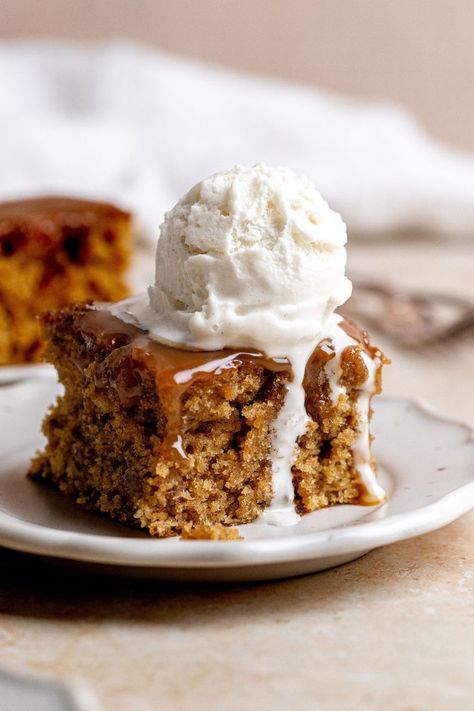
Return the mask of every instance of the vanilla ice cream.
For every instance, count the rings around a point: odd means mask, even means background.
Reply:
[[[294,378],[288,382],[285,401],[274,424],[272,467],[274,500],[262,515],[268,523],[287,524],[299,520],[293,505],[294,492],[291,471],[297,439],[305,432],[308,423],[303,382],[307,362],[319,342],[332,333],[340,318],[332,313],[351,296],[351,283],[345,276],[347,229],[340,216],[331,210],[310,180],[285,168],[273,168],[259,164],[254,166],[241,165],[203,180],[188,192],[165,217],[156,252],[156,280],[149,290],[149,301],[131,300],[120,307],[122,316],[138,320],[155,339],[176,345],[212,351],[228,347],[255,348],[272,357],[287,357],[291,364]]]
[[[149,290],[151,308],[154,312],[151,332],[164,339],[208,350],[237,346],[258,347],[269,354],[286,355],[286,347],[301,341],[313,341],[320,334],[329,315],[350,296],[351,284],[344,274],[346,258],[346,227],[340,216],[329,208],[310,180],[284,168],[273,168],[260,164],[253,166],[240,166],[205,179],[188,192],[165,217],[156,253],[156,282]]]

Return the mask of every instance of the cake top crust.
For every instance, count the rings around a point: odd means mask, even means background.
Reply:
[[[56,197],[43,197],[0,203],[0,257],[9,258],[21,252],[33,258],[50,258],[53,253],[64,250],[69,261],[75,263],[83,263],[85,253],[93,232],[100,232],[106,245],[115,243],[117,226],[126,225],[127,229],[132,215],[108,203],[96,202],[58,196]],[[115,253],[119,262],[127,262],[116,248]]]
[[[72,216],[80,216],[81,220],[90,224],[99,219],[129,219],[129,213],[109,203],[62,196],[44,196],[0,203],[0,226],[5,222],[18,222],[22,223],[46,220],[62,224]]]

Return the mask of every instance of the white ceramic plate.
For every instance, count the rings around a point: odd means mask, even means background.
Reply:
[[[59,494],[26,479],[24,475],[31,455],[42,442],[39,430],[41,418],[59,386],[47,380],[24,382],[0,388],[0,545],[113,573],[185,580],[241,581],[270,579],[317,571],[349,561],[377,547],[434,530],[447,524],[474,507],[474,440],[472,432],[467,426],[442,419],[417,403],[401,399],[377,398],[373,427],[376,438],[375,450],[383,484],[389,492],[389,502],[379,507],[340,506],[305,515],[296,526],[284,528],[253,524],[240,527],[244,541],[184,541],[178,538],[159,540],[116,524],[96,514],[85,512]]]
[[[28,364],[5,366],[0,366],[0,385],[8,384],[26,379],[56,379],[56,372],[53,366],[45,363],[40,363],[38,364]]]

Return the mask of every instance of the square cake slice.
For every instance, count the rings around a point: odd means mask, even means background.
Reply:
[[[30,476],[50,483],[83,506],[94,509],[128,525],[144,528],[154,536],[218,537],[221,529],[254,521],[270,506],[274,495],[272,476],[272,426],[284,401],[286,386],[293,374],[286,358],[272,359],[250,348],[207,352],[177,350],[152,340],[145,330],[115,317],[107,305],[72,306],[44,317],[47,342],[46,357],[56,368],[65,390],[46,417],[43,428],[48,443],[32,462]],[[305,434],[298,440],[292,473],[295,510],[301,514],[338,503],[373,503],[384,496],[376,482],[368,427],[371,395],[379,391],[383,356],[354,325],[335,315],[333,335],[320,343],[308,363],[304,384],[309,423]]]
[[[37,315],[78,301],[102,300],[113,301],[123,298],[128,292],[124,277],[129,262],[131,235],[131,218],[129,214],[109,204],[61,197],[52,197],[0,203],[0,365],[39,361],[41,355],[42,341]]]

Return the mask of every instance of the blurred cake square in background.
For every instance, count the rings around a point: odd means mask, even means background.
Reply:
[[[41,359],[42,341],[37,316],[48,311],[66,306],[70,303],[94,300],[115,301],[129,294],[124,276],[130,261],[131,239],[131,215],[111,204],[88,201],[66,197],[42,197],[0,203],[0,365],[36,362]]]

